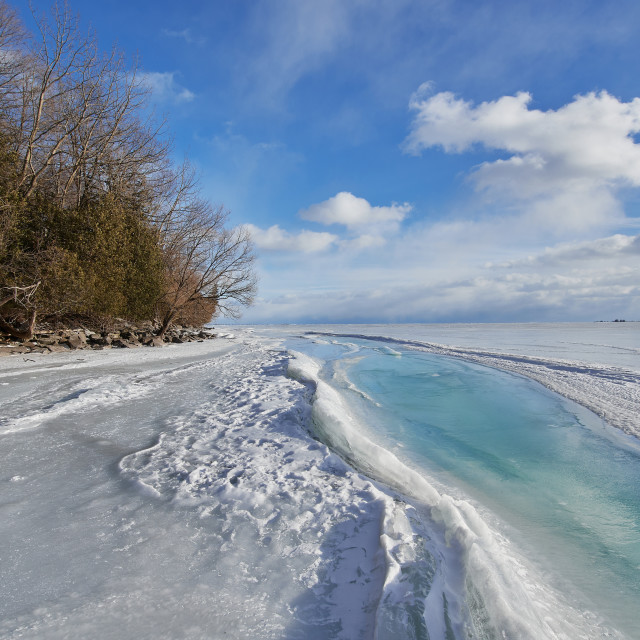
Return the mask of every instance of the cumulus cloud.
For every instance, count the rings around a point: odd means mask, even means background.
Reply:
[[[176,79],[176,72],[146,72],[141,74],[142,80],[151,90],[155,98],[160,101],[172,103],[184,103],[192,101],[195,97],[194,93],[180,84]]]
[[[533,96],[524,92],[475,105],[448,92],[429,95],[429,84],[422,86],[411,99],[410,107],[415,113],[410,132],[403,146],[408,153],[417,154],[428,147],[441,146],[447,153],[461,153],[479,147],[508,152],[509,157],[481,163],[470,175],[477,188],[492,197],[518,205],[535,220],[551,228],[566,229],[584,228],[622,219],[623,209],[618,197],[619,188],[640,186],[640,147],[632,137],[640,131],[640,97],[625,103],[605,91],[576,96],[573,101],[556,110],[543,111],[530,108]]]
[[[385,245],[388,239],[396,235],[400,229],[400,225],[410,212],[412,208],[408,203],[400,204],[394,203],[389,206],[373,206],[365,199],[348,192],[341,192],[330,198],[302,210],[298,214],[302,219],[324,225],[340,225],[346,227],[347,235],[340,241],[339,246],[344,250],[357,252]]]
[[[327,200],[313,205],[306,209],[299,212],[300,217],[306,220],[317,222],[325,225],[340,224],[350,228],[389,226],[396,229],[398,224],[404,220],[412,207],[407,203],[400,205],[395,203],[390,206],[372,206],[366,199],[355,196],[348,192],[341,192]]]
[[[346,233],[337,234],[307,230],[291,233],[276,224],[266,229],[250,224],[246,225],[250,231],[256,246],[260,249],[271,252],[302,253],[318,253],[333,248],[344,254],[354,255],[360,252],[384,246],[388,241],[398,233],[400,224],[410,210],[410,205],[373,206],[366,200],[347,192],[341,192],[335,196],[299,212],[302,219],[324,225],[340,225],[346,228]]]
[[[337,236],[326,232],[316,232],[305,230],[298,233],[291,233],[282,229],[277,225],[273,225],[267,229],[263,229],[248,223],[247,227],[256,246],[260,249],[268,251],[277,251],[311,253],[323,251],[327,249],[337,241]]]

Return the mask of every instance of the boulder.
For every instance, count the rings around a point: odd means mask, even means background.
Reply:
[[[72,350],[79,349],[85,347],[87,343],[86,336],[82,333],[73,332],[65,341],[69,346]]]
[[[145,346],[156,347],[160,347],[164,346],[164,341],[161,337],[157,336],[151,336],[144,341]]]
[[[64,352],[69,350],[71,348],[67,345],[63,344],[53,344],[46,347],[47,351],[52,352]]]

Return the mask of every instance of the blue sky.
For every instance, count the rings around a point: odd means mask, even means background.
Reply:
[[[166,114],[179,161],[186,153],[199,170],[205,195],[230,210],[234,224],[249,224],[257,248],[260,289],[256,304],[242,315],[245,322],[400,322],[640,319],[640,115],[640,5],[637,1],[317,0],[105,0],[101,2],[68,1],[85,26],[93,25],[104,50],[115,42],[129,55],[139,54],[158,114]],[[36,10],[45,10],[50,3],[36,1]],[[18,4],[29,25],[28,9]]]

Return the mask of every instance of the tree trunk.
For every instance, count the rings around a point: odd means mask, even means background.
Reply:
[[[28,319],[26,329],[21,329],[17,328],[8,323],[0,316],[0,328],[4,331],[10,334],[14,338],[24,341],[30,340],[33,336],[35,332],[36,317],[37,313],[35,306],[31,311]]]
[[[173,310],[166,313],[163,318],[162,323],[160,329],[158,333],[158,337],[163,338],[174,317],[177,311]]]

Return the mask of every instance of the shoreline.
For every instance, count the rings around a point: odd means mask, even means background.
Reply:
[[[316,366],[305,366],[303,355],[302,377],[318,381],[313,413],[320,424],[324,440],[359,472],[406,498],[415,507],[426,506],[428,536],[433,541],[443,534],[444,545],[429,548],[437,556],[446,548],[455,548],[462,558],[475,558],[468,567],[474,576],[463,576],[463,581],[477,579],[482,586],[494,583],[496,602],[490,602],[490,616],[496,629],[511,629],[515,636],[524,638],[591,637],[591,633],[621,637],[615,629],[615,618],[586,621],[585,613],[598,610],[595,600],[584,599],[579,583],[565,582],[561,573],[552,582],[547,572],[552,566],[523,553],[523,549],[531,550],[526,543],[521,547],[522,540],[504,535],[511,528],[484,503],[468,497],[468,493],[450,489],[419,471],[413,471],[413,465],[397,460],[391,451],[372,442],[351,423],[352,418],[340,409],[340,403],[335,401],[336,392],[320,380]],[[501,611],[500,602],[515,601],[520,603],[517,618]],[[617,445],[622,437],[635,439],[610,426]],[[535,626],[546,618],[551,627]],[[454,557],[450,557],[445,564],[458,562]],[[421,476],[417,485],[413,481],[416,475]],[[518,377],[532,379],[521,373],[516,373]],[[369,340],[370,336],[350,335]],[[582,411],[590,411],[579,404]],[[413,485],[414,491],[406,483]]]
[[[200,342],[217,337],[213,327],[186,327],[178,326],[170,328],[162,337],[155,334],[151,326],[139,327],[126,322],[119,328],[110,330],[96,331],[82,327],[51,330],[42,329],[35,332],[31,340],[19,341],[5,334],[0,334],[0,356],[59,353],[82,350],[99,350],[115,348],[161,347],[167,344],[181,344],[195,341]]]

